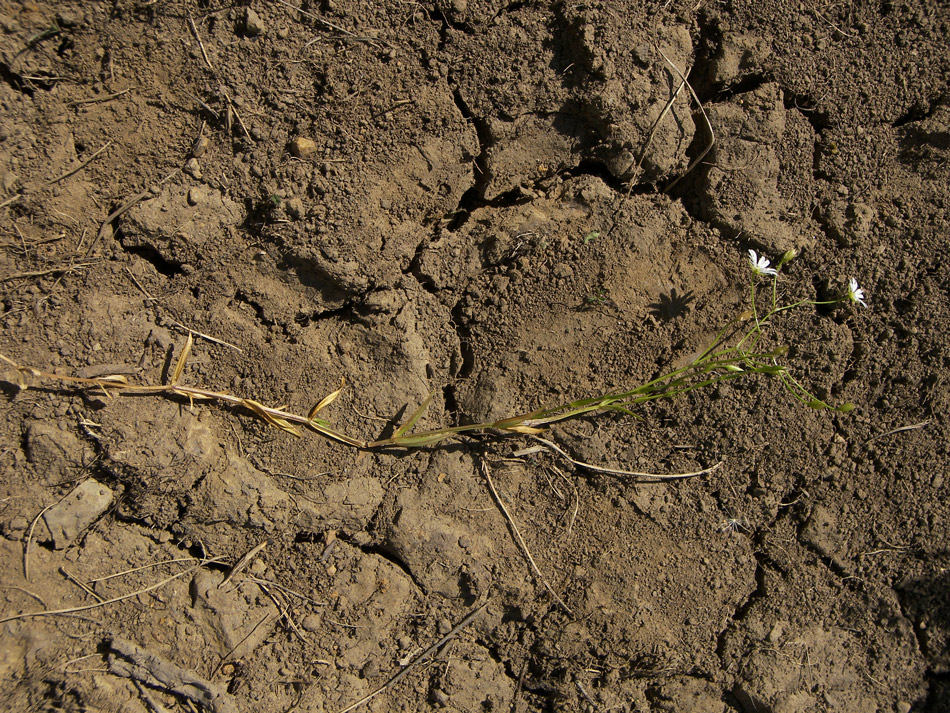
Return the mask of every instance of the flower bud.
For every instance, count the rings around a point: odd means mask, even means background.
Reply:
[[[779,261],[778,266],[780,268],[786,264],[790,262],[799,256],[800,252],[797,248],[791,248],[784,253]]]

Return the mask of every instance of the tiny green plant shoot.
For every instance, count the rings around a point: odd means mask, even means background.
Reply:
[[[318,414],[337,399],[342,388],[321,399],[306,416],[267,406],[255,400],[217,391],[183,385],[180,381],[193,345],[193,335],[189,336],[166,385],[130,385],[124,376],[84,378],[54,374],[18,364],[0,353],[0,359],[15,370],[20,388],[30,388],[30,380],[57,381],[100,390],[106,394],[148,394],[185,397],[191,402],[204,400],[221,402],[247,410],[277,429],[300,437],[302,427],[341,444],[361,449],[430,447],[448,439],[484,432],[537,435],[555,423],[588,415],[607,413],[634,415],[634,409],[647,402],[675,398],[702,388],[758,374],[778,378],[794,398],[811,408],[846,413],[855,408],[851,402],[833,406],[811,393],[780,361],[788,354],[787,346],[765,350],[759,346],[765,331],[777,316],[798,307],[852,303],[866,307],[864,291],[853,277],[840,297],[823,301],[804,299],[784,304],[778,302],[778,283],[780,270],[798,255],[796,250],[786,252],[774,268],[768,259],[749,249],[750,277],[750,307],[720,331],[710,345],[688,364],[670,371],[634,388],[613,391],[494,421],[417,431],[413,430],[431,401],[431,394],[390,437],[370,442],[351,437],[334,428]],[[769,298],[764,305],[759,296],[765,280],[770,280]]]

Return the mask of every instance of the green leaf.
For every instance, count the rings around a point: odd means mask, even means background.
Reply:
[[[431,392],[422,403],[413,413],[410,417],[393,435],[393,440],[394,440],[402,436],[410,430],[418,421],[421,417],[433,398],[434,392]]]

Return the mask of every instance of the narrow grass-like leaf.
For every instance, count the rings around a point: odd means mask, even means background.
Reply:
[[[247,398],[241,400],[242,405],[252,411],[268,423],[278,429],[296,436],[301,436],[301,432],[288,421],[273,415],[260,403]]]
[[[520,425],[526,421],[541,416],[544,412],[540,410],[535,411],[530,413],[504,419],[492,423],[490,427],[506,430],[508,430],[515,426]]]
[[[315,419],[304,425],[313,431],[321,435],[344,444],[357,448],[366,448],[367,444],[363,441],[360,441],[334,430],[327,425],[322,425],[327,423],[321,419]]]
[[[171,379],[171,385],[177,384],[183,372],[187,360],[190,355],[194,342],[193,336],[191,332],[189,332],[187,339],[178,360]]]
[[[315,415],[324,408],[328,406],[335,401],[342,391],[343,387],[340,388],[325,397],[311,409],[308,415],[308,420],[314,420]]]
[[[394,440],[406,434],[419,420],[431,402],[434,392],[431,392],[403,425],[397,429],[392,438]]]
[[[533,427],[522,425],[513,425],[515,426],[510,426],[505,429],[506,430],[518,433],[532,435],[536,435],[544,432],[545,429]]]
[[[444,432],[434,432],[415,435],[401,436],[394,436],[390,439],[386,442],[394,445],[406,447],[422,447],[434,444],[439,442],[450,436],[452,432],[446,431]]]

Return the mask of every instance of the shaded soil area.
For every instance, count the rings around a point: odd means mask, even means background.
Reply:
[[[223,5],[205,0],[0,3],[0,354],[55,374],[161,384],[173,373],[189,333],[196,338],[181,381],[302,414],[346,383],[322,416],[359,441],[386,437],[431,395],[418,429],[480,422],[641,384],[693,358],[749,305],[749,249],[773,260],[798,249],[777,282],[781,299],[831,300],[855,277],[869,303],[789,310],[767,334],[769,348],[786,344],[791,372],[820,399],[857,405],[850,414],[806,409],[773,378],[739,379],[637,409],[559,422],[544,435],[578,461],[631,471],[678,473],[723,465],[702,477],[656,484],[576,466],[524,436],[483,434],[416,449],[358,450],[311,434],[295,439],[245,408],[160,395],[115,395],[45,379],[22,388],[22,374],[0,364],[0,707],[15,711],[342,711],[406,672],[358,710],[772,712],[950,710],[950,484],[948,478],[950,375],[950,8],[910,2],[566,2],[294,0]]]

